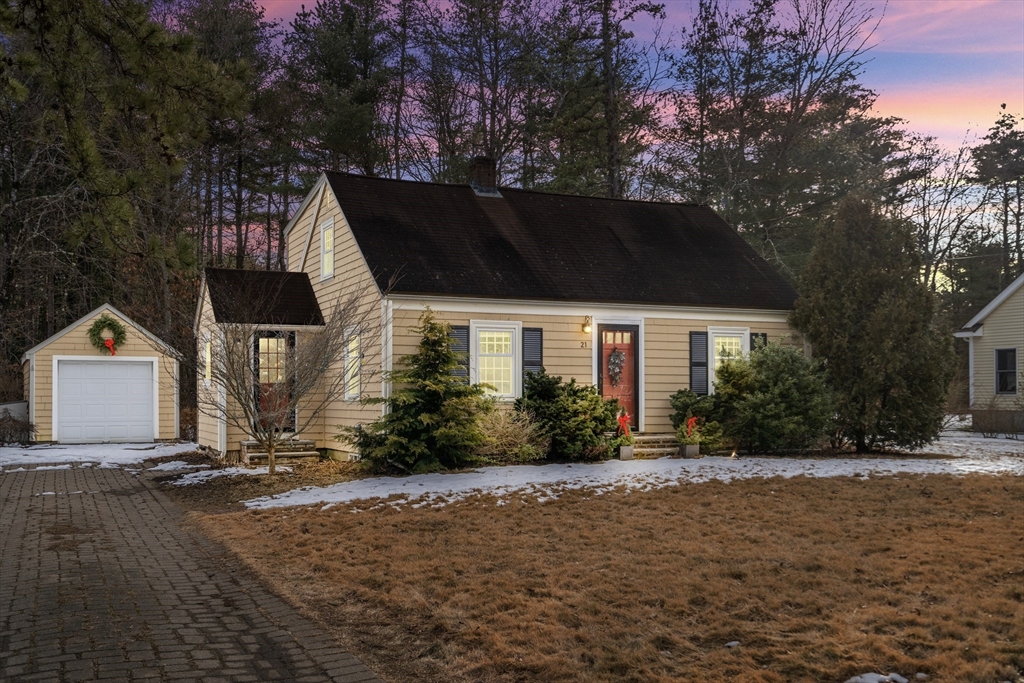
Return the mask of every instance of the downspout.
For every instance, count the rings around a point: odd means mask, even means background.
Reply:
[[[975,406],[975,349],[974,336],[968,337],[969,351],[969,407],[973,410]]]

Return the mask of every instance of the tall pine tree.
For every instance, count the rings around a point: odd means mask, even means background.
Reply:
[[[892,446],[916,448],[936,438],[943,420],[946,390],[951,378],[951,336],[935,327],[933,296],[919,277],[921,263],[912,231],[903,223],[883,218],[868,202],[853,198],[844,200],[835,217],[821,222],[815,247],[800,280],[800,295],[790,321],[812,343],[815,355],[822,359],[837,402],[837,432],[844,441],[852,442],[859,453]]]

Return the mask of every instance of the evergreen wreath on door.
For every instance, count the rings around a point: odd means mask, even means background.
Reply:
[[[104,313],[92,325],[88,330],[88,334],[91,344],[101,351],[106,349],[112,357],[116,354],[116,349],[126,342],[127,334],[125,327],[117,320]],[[109,330],[112,338],[104,338],[103,332]]]
[[[614,347],[608,358],[608,371],[611,384],[615,388],[621,380],[622,372],[626,356],[624,352],[616,347]]]

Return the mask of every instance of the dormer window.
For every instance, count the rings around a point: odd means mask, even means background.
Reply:
[[[334,219],[330,218],[321,223],[320,227],[321,237],[321,280],[327,279],[333,277],[334,273]]]

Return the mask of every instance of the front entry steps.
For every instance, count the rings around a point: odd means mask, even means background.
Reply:
[[[633,453],[635,458],[657,458],[667,456],[676,456],[680,454],[680,445],[677,441],[675,433],[640,433],[634,435],[634,448]]]
[[[311,440],[293,439],[280,443],[275,450],[275,464],[299,464],[315,462],[320,459],[320,454],[315,447],[315,442]],[[266,450],[259,445],[255,440],[241,441],[241,459],[243,463],[256,464],[266,464],[268,458]]]

